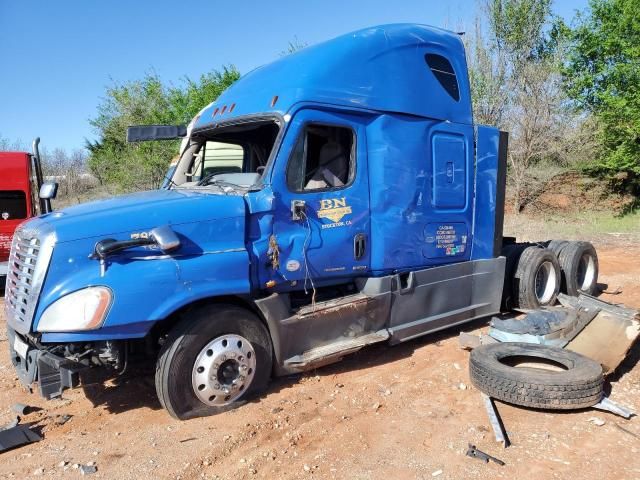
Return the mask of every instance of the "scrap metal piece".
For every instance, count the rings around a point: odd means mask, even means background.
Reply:
[[[93,474],[97,472],[97,467],[94,465],[82,465],[79,467],[81,475],[89,475]]]
[[[498,342],[495,339],[487,335],[480,334],[479,336],[475,335],[465,332],[460,332],[458,340],[459,342],[459,347],[466,350],[471,350],[481,345],[483,345]]]
[[[485,463],[489,463],[489,461],[492,461],[499,465],[504,466],[505,462],[480,450],[476,448],[476,446],[469,443],[467,448],[466,455],[472,458],[477,458],[485,462]]]
[[[492,427],[493,429],[496,441],[503,444],[504,448],[507,448],[510,444],[509,440],[498,412],[495,406],[493,399],[484,393],[481,393],[482,398]]]
[[[10,423],[4,426],[0,427],[0,431],[8,430],[17,426],[21,420],[19,416],[16,416]]]
[[[610,400],[608,397],[603,397],[599,403],[595,404],[592,408],[610,412],[620,416],[626,419],[628,419],[635,415],[635,412]]]
[[[17,447],[42,440],[41,436],[33,431],[27,425],[17,425],[0,431],[0,453]]]
[[[615,371],[627,356],[630,349],[640,336],[640,311],[613,304],[585,295],[581,295],[577,298],[560,295],[558,300],[564,305],[568,305],[577,308],[583,307],[601,309],[597,316],[585,327],[583,331],[567,344],[565,348],[581,354],[599,362],[603,368],[604,375],[608,375]]]
[[[21,415],[26,415],[32,411],[32,407],[28,405],[20,403],[17,403],[12,406],[12,409],[16,414]]]
[[[523,319],[512,318],[504,319],[492,318],[488,334],[500,342],[518,342],[531,343],[559,347],[563,347],[576,337],[600,312],[600,308],[593,306],[586,307],[582,306],[567,306],[565,307],[545,307],[544,309],[529,311]]]

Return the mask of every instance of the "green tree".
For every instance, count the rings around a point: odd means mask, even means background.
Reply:
[[[178,153],[179,141],[161,141],[126,144],[126,130],[129,125],[142,124],[186,124],[204,107],[214,100],[240,76],[234,66],[202,75],[197,81],[187,78],[178,86],[164,84],[156,73],[148,74],[142,79],[114,85],[107,88],[106,94],[98,108],[97,116],[89,121],[99,136],[99,141],[85,143],[89,153],[88,166],[102,184],[116,185],[120,190],[138,190],[159,187],[167,170],[170,159]]]
[[[472,92],[475,122],[495,125],[510,133],[508,160],[508,185],[514,211],[519,212],[527,202],[534,198],[545,184],[575,152],[568,144],[569,139],[575,139],[582,123],[567,105],[567,97],[562,88],[559,68],[564,50],[564,25],[552,16],[550,0],[484,0],[484,21],[477,20],[473,34],[466,40],[470,82]],[[482,25],[486,25],[487,34],[482,31]]]
[[[640,197],[640,14],[640,0],[591,0],[589,9],[579,15],[577,23],[571,32],[570,55],[564,71],[565,88],[581,109],[595,114],[600,126],[598,134],[602,147],[601,153],[590,166],[591,171],[607,178],[620,190]]]

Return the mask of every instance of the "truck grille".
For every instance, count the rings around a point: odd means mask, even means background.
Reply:
[[[5,303],[9,324],[20,333],[25,333],[29,331],[42,284],[51,256],[52,248],[47,248],[42,253],[42,242],[36,232],[20,228],[15,232],[8,262],[8,269],[6,282]]]

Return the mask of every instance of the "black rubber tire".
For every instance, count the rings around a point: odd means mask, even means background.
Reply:
[[[170,333],[159,354],[156,366],[155,381],[157,395],[161,404],[173,418],[183,420],[196,417],[208,416],[235,408],[266,388],[270,380],[272,369],[272,345],[268,331],[261,321],[252,312],[234,305],[214,304],[200,307],[186,312],[181,321]],[[238,334],[250,341],[256,354],[256,370],[252,383],[238,400],[229,405],[218,407],[207,405],[200,401],[195,394],[191,382],[191,374],[196,357],[206,344],[215,338],[227,334]]]
[[[570,241],[562,240],[558,240],[554,239],[547,242],[547,248],[550,250],[559,258],[560,253],[569,242]]]
[[[513,276],[513,282],[512,287],[514,304],[516,308],[525,309],[534,309],[544,306],[555,304],[560,289],[561,277],[560,268],[558,260],[553,252],[548,249],[533,245],[524,249],[519,257],[517,267]],[[536,283],[536,279],[539,268],[548,262],[550,266],[550,271],[548,277],[548,282],[555,282],[548,286],[553,290],[549,292],[546,288],[541,296],[537,294]]]
[[[505,342],[479,346],[472,351],[470,357],[470,380],[474,386],[489,396],[512,404],[535,408],[562,410],[588,408],[599,402],[603,396],[603,375],[601,365],[597,362],[572,351],[535,344]],[[554,371],[533,368],[520,368],[507,365],[502,361],[511,357],[534,357],[562,365],[568,370]]]
[[[599,267],[597,254],[595,249],[591,243],[583,241],[577,241],[575,242],[569,242],[562,250],[559,256],[559,262],[561,269],[561,274],[562,278],[561,287],[562,292],[572,296],[577,296],[581,293],[585,293],[589,295],[595,295],[597,292],[597,284]],[[590,281],[583,277],[585,265],[582,260],[584,256],[589,256],[590,269],[592,269]]]
[[[524,250],[530,244],[519,243],[515,243],[504,246],[500,254],[506,258],[505,265],[505,271],[501,309],[503,311],[508,311],[516,307],[517,302],[514,298],[513,283],[513,278],[520,256]]]

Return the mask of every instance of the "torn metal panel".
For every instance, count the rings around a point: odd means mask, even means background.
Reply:
[[[25,425],[15,425],[0,431],[0,452],[2,452],[24,445],[42,440],[42,437],[38,434],[29,429],[29,427]]]
[[[576,308],[570,307],[548,307],[543,309],[531,311],[522,319],[509,318],[504,320],[493,317],[488,334],[500,342],[521,342],[538,344],[557,347],[564,347],[588,325],[598,313],[600,309],[594,306],[581,306]]]
[[[388,330],[384,329],[379,331],[353,338],[345,338],[341,340],[309,350],[301,354],[286,360],[285,362],[286,366],[305,367],[312,365],[323,365],[337,360],[345,355],[355,352],[368,345],[388,340],[390,335]]]
[[[628,352],[640,335],[640,312],[628,308],[610,304],[594,298],[582,295],[576,298],[569,297],[562,295],[559,299],[564,304],[579,307],[596,307],[602,309],[598,314],[565,348],[581,354],[597,361],[601,364],[605,375],[612,373],[626,357]]]

